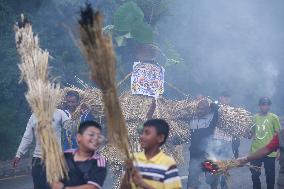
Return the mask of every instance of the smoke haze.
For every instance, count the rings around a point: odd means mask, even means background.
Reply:
[[[191,93],[196,94],[201,93],[217,98],[222,91],[227,90],[232,94],[233,101],[236,105],[245,106],[254,111],[257,104],[257,99],[262,96],[268,96],[277,99],[281,94],[281,90],[277,84],[279,79],[280,70],[283,70],[282,61],[284,57],[283,51],[284,37],[284,26],[282,21],[283,15],[284,2],[280,1],[253,1],[239,0],[235,1],[217,0],[212,1],[208,0],[195,1],[191,0],[178,0],[171,9],[171,15],[166,18],[159,23],[159,27],[163,32],[174,44],[181,54],[185,61],[183,65],[172,66],[166,73],[166,78],[180,87]]]

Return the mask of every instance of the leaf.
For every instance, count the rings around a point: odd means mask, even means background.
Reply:
[[[175,48],[170,42],[166,42],[164,45],[163,50],[164,55],[166,59],[166,63],[165,66],[168,66],[181,63],[184,61],[180,54],[179,53]]]
[[[131,35],[137,42],[144,43],[152,43],[154,38],[154,36],[152,28],[150,25],[142,21],[139,24],[138,22],[132,25]]]
[[[130,33],[129,31],[128,33],[127,33],[124,35],[122,35],[115,37],[115,41],[116,41],[118,47],[125,46],[126,44],[126,39],[132,38],[131,34]]]
[[[136,23],[140,23],[142,22],[144,18],[144,14],[142,10],[140,9],[136,3],[129,1],[131,2],[127,2],[120,6],[114,15],[114,25],[116,30],[121,31],[130,31],[133,24],[134,25]]]

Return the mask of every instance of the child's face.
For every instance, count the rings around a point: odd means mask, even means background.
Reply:
[[[140,140],[141,148],[146,150],[151,148],[152,147],[159,145],[163,142],[164,138],[164,135],[158,135],[157,131],[155,127],[147,126],[143,128],[143,131],[140,137]]]
[[[270,105],[266,103],[262,104],[259,106],[262,113],[266,113],[265,114],[269,112],[270,108]]]
[[[102,137],[101,132],[98,128],[92,127],[88,127],[84,132],[83,134],[79,134],[77,135],[77,139],[79,146],[90,151],[94,151],[99,148],[99,147],[102,142],[103,135]]]

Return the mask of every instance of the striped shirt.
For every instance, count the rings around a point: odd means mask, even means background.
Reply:
[[[153,188],[158,189],[181,189],[182,187],[181,182],[175,160],[168,156],[164,153],[161,150],[159,153],[152,158],[151,159],[147,159],[144,153],[145,152],[135,153],[134,156],[136,161],[134,161],[134,165],[138,171],[139,171],[145,182],[153,187]]]

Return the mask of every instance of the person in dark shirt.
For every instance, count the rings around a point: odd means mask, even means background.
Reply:
[[[188,179],[188,184],[187,189],[193,189],[198,188],[199,184],[199,177],[201,173],[201,162],[205,160],[207,154],[208,144],[214,133],[217,124],[218,118],[218,105],[214,103],[209,104],[209,103],[205,98],[198,103],[196,115],[197,113],[197,117],[190,120],[191,140],[191,144],[189,149],[190,151],[189,174]],[[209,183],[211,186],[212,187],[211,183]]]
[[[68,168],[68,174],[69,178],[64,180],[60,182],[53,183],[52,189],[101,189],[103,185],[104,181],[106,177],[106,161],[104,157],[100,155],[96,152],[101,144],[104,140],[104,138],[101,134],[101,126],[97,122],[93,121],[87,121],[81,123],[78,130],[77,138],[79,149],[72,149],[68,150],[64,153]]]

